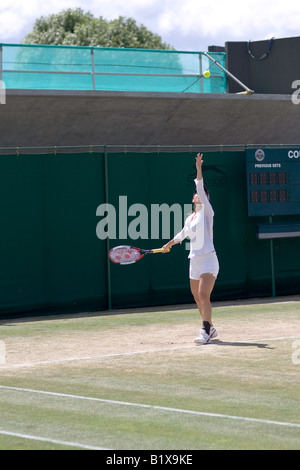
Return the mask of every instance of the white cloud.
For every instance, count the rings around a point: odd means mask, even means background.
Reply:
[[[300,18],[300,10],[297,3],[293,0],[272,0],[245,0],[238,5],[235,0],[202,2],[198,0],[130,0],[89,0],[49,0],[45,2],[34,0],[21,1],[1,0],[0,11],[0,42],[21,42],[25,35],[30,32],[36,19],[43,15],[59,12],[63,9],[80,7],[85,11],[90,11],[97,17],[102,16],[106,19],[112,19],[121,15],[134,18],[138,23],[142,23],[154,32],[159,34],[166,41],[173,45],[176,49],[197,50],[203,49],[212,44],[224,45],[225,41],[238,41],[259,40],[271,37],[286,37],[299,35]]]
[[[0,27],[1,35],[0,37],[1,41],[5,42],[7,38],[18,36],[19,30],[23,28],[26,24],[26,20],[19,17],[19,13],[11,11],[7,11],[2,13],[1,12],[0,21]]]

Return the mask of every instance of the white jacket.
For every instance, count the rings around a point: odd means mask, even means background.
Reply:
[[[190,249],[189,258],[194,256],[207,254],[215,250],[213,242],[213,224],[214,212],[204,190],[203,179],[199,180],[195,179],[196,189],[198,195],[201,202],[201,206],[199,210],[189,215],[186,220],[183,228],[179,233],[175,235],[174,240],[176,242],[182,242],[186,237],[190,237]]]

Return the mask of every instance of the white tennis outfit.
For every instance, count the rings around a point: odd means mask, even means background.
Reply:
[[[190,237],[190,251],[189,256],[190,262],[189,275],[190,279],[199,280],[202,274],[207,273],[211,273],[215,277],[217,277],[219,270],[219,264],[213,242],[213,224],[214,212],[204,190],[203,179],[199,180],[195,179],[196,189],[198,195],[201,202],[200,208],[187,217],[183,228],[174,238],[174,242],[182,242],[186,237]]]

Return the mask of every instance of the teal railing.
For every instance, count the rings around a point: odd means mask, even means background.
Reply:
[[[0,79],[7,89],[72,90],[97,90],[147,92],[207,93],[226,93],[226,74],[211,60],[202,52],[185,52],[165,50],[131,49],[75,46],[26,45],[12,44],[0,44]],[[225,53],[209,52],[210,56],[221,65],[225,66]],[[206,78],[202,75],[205,70],[210,70],[210,77]]]

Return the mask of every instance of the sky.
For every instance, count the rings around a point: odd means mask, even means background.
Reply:
[[[31,32],[36,19],[69,8],[82,8],[85,12],[89,11],[96,17],[102,16],[106,21],[122,16],[134,18],[138,24],[143,24],[151,31],[161,36],[163,41],[173,46],[176,50],[187,51],[206,51],[210,45],[224,46],[227,41],[257,41],[272,38],[280,38],[300,36],[300,12],[299,3],[294,0],[244,0],[239,3],[235,0],[218,1],[214,0],[48,0],[44,3],[39,0],[1,0],[0,7],[0,43],[21,43],[27,33]]]

